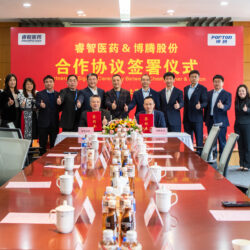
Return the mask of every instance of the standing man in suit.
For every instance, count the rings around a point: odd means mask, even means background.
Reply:
[[[105,109],[105,93],[103,89],[97,88],[98,79],[98,75],[94,73],[89,73],[87,76],[87,82],[88,86],[85,89],[81,90],[82,95],[83,93],[84,101],[84,105],[82,109],[82,111],[91,109],[90,104],[90,97],[94,95],[96,95],[100,96],[101,100],[101,108]]]
[[[193,133],[195,134],[196,142],[197,147],[202,147],[203,145],[203,110],[207,105],[207,88],[200,84],[199,83],[199,79],[200,75],[199,71],[195,70],[191,70],[189,74],[190,84],[184,88],[184,120],[183,118],[184,130],[185,132],[191,135],[192,141],[193,139]],[[199,152],[202,150],[198,150]]]
[[[175,87],[174,88],[175,76],[172,72],[168,72],[164,74],[163,78],[166,84],[166,88],[165,88],[159,92],[160,98],[160,110],[164,113],[166,125],[168,129],[169,132],[181,132],[181,122],[180,109],[184,106],[183,95],[182,91]]]
[[[131,103],[127,106],[126,104],[124,110],[126,112],[130,112],[136,105],[136,108],[135,117],[138,112],[145,111],[144,106],[144,99],[149,96],[153,98],[155,105],[155,109],[159,110],[160,106],[159,93],[149,87],[151,82],[150,77],[148,74],[144,74],[141,78],[142,88],[137,91],[134,92],[133,97]]]
[[[165,128],[166,126],[165,120],[164,118],[164,114],[160,111],[154,110],[155,106],[155,104],[154,99],[150,96],[149,96],[144,99],[144,104],[143,104],[145,111],[140,111],[142,112],[137,113],[136,118],[138,125],[139,123],[139,115],[142,114],[153,114],[154,118],[154,127]]]
[[[48,140],[49,135],[50,148],[54,147],[55,140],[59,130],[59,109],[57,104],[58,92],[54,90],[54,78],[50,75],[46,75],[43,80],[45,89],[37,93],[36,98],[36,106],[38,110],[38,134],[39,142],[41,149],[41,154],[46,153],[46,147]]]
[[[112,116],[112,119],[118,118],[122,118],[123,119],[127,117],[129,112],[125,112],[124,109],[125,105],[129,105],[131,101],[130,93],[129,91],[122,88],[121,89],[122,81],[120,74],[116,74],[112,76],[112,81],[113,87],[110,91],[106,92],[106,106],[110,112]]]
[[[214,124],[218,124],[220,126],[220,130],[218,138],[219,142],[219,149],[220,157],[222,153],[226,143],[226,139],[227,127],[229,126],[229,122],[228,118],[227,113],[231,106],[231,94],[223,89],[224,81],[224,80],[223,76],[219,75],[214,75],[213,80],[214,90],[209,91],[208,94],[208,104],[205,110],[205,115],[204,115],[208,133],[209,133],[211,129]],[[214,158],[217,158],[217,144],[216,147],[214,151],[213,150],[214,156]]]
[[[67,79],[67,83],[68,87],[64,89],[61,90],[57,99],[57,103],[62,111],[62,112],[60,123],[61,128],[62,126],[63,131],[77,131],[79,122],[82,104],[81,100],[81,94],[79,90],[77,89],[78,81],[78,77],[75,75],[69,75]]]

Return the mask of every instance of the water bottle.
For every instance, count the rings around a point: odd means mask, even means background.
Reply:
[[[87,142],[85,137],[83,137],[81,143],[81,158],[86,160],[87,152]]]

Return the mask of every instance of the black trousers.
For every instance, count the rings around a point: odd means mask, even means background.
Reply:
[[[189,134],[191,135],[192,140],[193,142],[193,132],[195,135],[196,140],[196,144],[198,147],[202,147],[203,145],[203,122],[185,122],[184,125],[184,131]]]
[[[239,133],[238,146],[240,162],[240,166],[245,167],[250,169],[250,124],[239,124],[235,125],[235,131],[238,135]]]
[[[170,125],[168,121],[164,120],[166,121],[166,125],[168,129],[168,132],[181,132],[181,124],[179,125],[174,126]]]
[[[54,147],[54,145],[58,132],[58,128],[53,127],[50,127],[46,128],[38,128],[39,140],[40,147],[42,148],[41,150],[41,154],[42,154],[46,153],[46,149],[48,141],[48,137],[49,135],[50,144],[50,148]]]

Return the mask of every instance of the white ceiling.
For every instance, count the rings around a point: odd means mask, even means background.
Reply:
[[[118,0],[88,0],[90,1],[82,0],[0,0],[0,21],[10,20],[24,18],[78,18],[77,14],[77,10],[82,10],[86,13],[86,18],[114,18],[119,19],[119,5]],[[250,20],[250,0],[222,0],[230,3],[226,6],[220,6],[220,0],[131,0],[131,19],[136,18],[157,18],[172,17],[176,18],[183,17],[232,17],[233,21],[240,20]],[[166,15],[165,10],[172,9],[176,11],[173,16]],[[33,5],[29,8],[25,8],[21,5],[25,2],[29,2]]]

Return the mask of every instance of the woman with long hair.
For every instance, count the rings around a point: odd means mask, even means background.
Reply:
[[[21,109],[23,111],[22,116],[23,119],[20,119],[23,121],[21,125],[25,140],[26,139],[33,139],[37,138],[37,120],[35,103],[36,91],[36,86],[34,80],[31,78],[27,78],[24,80],[23,87],[23,92],[18,94],[18,98]]]
[[[20,128],[20,108],[18,100],[18,96],[19,92],[17,88],[17,77],[13,74],[8,74],[5,79],[5,86],[4,90],[1,95],[2,118],[1,126],[3,127],[7,127],[8,122],[13,122],[15,126],[15,127]]]
[[[239,134],[238,146],[240,161],[240,170],[244,171],[248,171],[250,168],[250,98],[248,89],[246,85],[243,84],[238,86],[236,93],[235,104],[235,116],[236,118],[234,128],[236,133]]]

